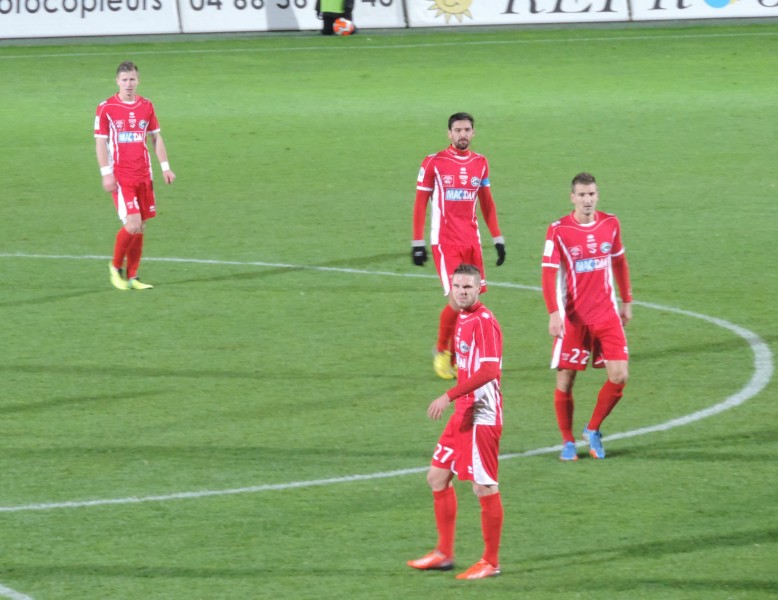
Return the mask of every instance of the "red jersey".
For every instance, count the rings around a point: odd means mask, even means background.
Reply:
[[[479,425],[502,425],[502,396],[500,384],[502,361],[502,335],[500,326],[489,309],[479,302],[469,309],[459,312],[456,328],[455,341],[457,368],[457,387],[475,375],[482,367],[483,363],[497,363],[498,368],[496,377],[484,383],[478,388],[455,399],[455,414],[463,415],[463,422]]]
[[[451,146],[436,154],[427,156],[422,162],[417,181],[417,206],[414,212],[413,240],[424,240],[424,221],[426,214],[426,196],[423,203],[418,200],[419,192],[432,194],[430,244],[480,246],[480,238],[476,213],[476,206],[480,198],[482,212],[492,235],[497,238],[500,234],[490,188],[488,163],[485,156],[471,151],[462,151]]]
[[[146,141],[147,133],[157,133],[160,129],[151,101],[138,95],[132,103],[124,103],[117,94],[103,102],[97,107],[94,128],[94,137],[107,139],[115,177],[121,181],[146,181],[151,179],[152,169]]]
[[[572,324],[597,324],[619,316],[613,280],[612,258],[623,256],[625,250],[622,244],[619,220],[613,215],[596,210],[593,222],[581,225],[571,214],[551,224],[548,228],[543,256],[542,267],[557,269],[557,299],[560,310]],[[631,289],[620,290],[623,302],[631,302]]]

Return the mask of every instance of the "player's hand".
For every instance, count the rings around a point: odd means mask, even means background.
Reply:
[[[447,394],[443,394],[443,395],[434,400],[428,407],[428,417],[433,420],[439,420],[446,409],[447,409],[451,402]]]
[[[118,187],[117,182],[113,173],[109,173],[102,177],[102,185],[105,191],[111,193],[115,191]]]
[[[175,181],[176,177],[176,175],[170,170],[166,170],[168,171],[163,171],[163,178],[166,184],[171,184]]]
[[[564,336],[564,322],[558,310],[549,315],[549,334],[553,337],[562,339]]]
[[[497,257],[496,266],[501,266],[505,262],[506,254],[505,247],[504,243],[496,243],[495,246],[497,253],[498,259]]]
[[[428,259],[426,248],[425,246],[413,246],[412,249],[412,261],[414,265],[419,266],[423,266]]]

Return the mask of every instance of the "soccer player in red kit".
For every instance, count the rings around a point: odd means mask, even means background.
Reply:
[[[473,491],[480,500],[482,532],[485,546],[482,558],[466,571],[457,575],[457,579],[479,579],[501,574],[498,555],[503,521],[503,509],[498,484],[498,458],[503,419],[500,381],[502,362],[502,335],[500,327],[493,315],[479,300],[482,283],[482,273],[475,265],[461,264],[453,272],[451,297],[458,311],[455,338],[457,368],[457,385],[431,403],[427,412],[431,419],[438,421],[453,400],[455,409],[438,441],[427,476],[432,492],[438,539],[435,549],[419,559],[408,561],[409,566],[422,570],[451,570],[454,565],[454,543],[457,509],[457,499],[453,482],[454,474],[461,480],[471,481]]]
[[[117,69],[116,80],[119,92],[97,106],[94,128],[97,158],[102,178],[103,189],[112,194],[118,215],[123,224],[116,237],[113,258],[109,265],[110,279],[113,286],[122,290],[142,290],[154,287],[138,280],[137,273],[142,254],[143,238],[146,220],[157,216],[152,179],[152,169],[147,144],[148,136],[161,166],[164,181],[170,185],[176,177],[170,168],[166,150],[152,102],[136,94],[139,78],[137,66],[131,62],[122,62]],[[126,259],[127,279],[122,276]]]
[[[599,393],[593,413],[582,434],[589,441],[590,455],[597,459],[606,458],[599,427],[621,398],[628,378],[628,351],[624,327],[632,318],[632,296],[628,266],[622,241],[620,222],[614,215],[596,210],[599,194],[595,177],[588,173],[580,173],[573,178],[570,198],[574,207],[573,212],[550,225],[546,237],[542,263],[542,290],[549,316],[549,334],[555,338],[551,366],[557,370],[554,402],[557,421],[563,440],[563,449],[559,459],[566,461],[577,461],[573,423],[573,387],[577,372],[584,370],[591,357],[595,368],[606,367],[607,379]],[[617,304],[614,277],[621,297],[621,305]]]
[[[492,197],[489,178],[489,166],[486,157],[469,150],[474,133],[474,118],[469,113],[460,112],[452,115],[448,122],[448,136],[451,143],[447,148],[424,159],[418,176],[413,216],[412,262],[421,267],[428,259],[424,236],[427,205],[431,202],[430,243],[435,265],[448,301],[440,314],[438,334],[433,365],[436,373],[443,379],[456,378],[456,368],[453,362],[454,351],[453,347],[454,329],[458,312],[450,296],[452,271],[461,263],[473,264],[484,274],[480,236],[475,205],[479,205],[492,237],[498,254],[497,266],[502,265],[506,257],[504,239],[500,232],[495,204]],[[486,291],[485,279],[481,281],[482,293]]]

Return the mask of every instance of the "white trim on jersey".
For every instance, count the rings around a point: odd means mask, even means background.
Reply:
[[[483,466],[478,447],[476,442],[477,438],[476,432],[479,424],[475,424],[472,431],[472,454],[471,459],[473,482],[477,484],[487,486],[494,485],[498,485],[498,482],[490,477],[489,476]]]

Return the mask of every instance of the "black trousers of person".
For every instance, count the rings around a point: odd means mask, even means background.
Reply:
[[[344,0],[343,5],[343,12],[321,12],[320,7],[320,0],[317,0],[315,7],[317,15],[323,22],[322,29],[322,35],[334,35],[333,24],[339,18],[344,18],[350,21],[353,21],[353,16],[354,0]]]

